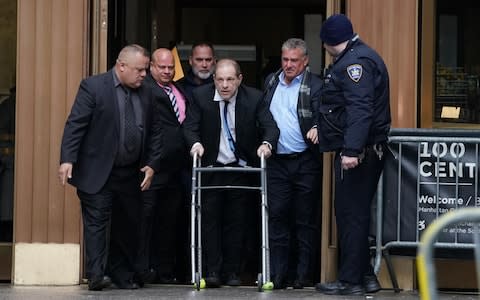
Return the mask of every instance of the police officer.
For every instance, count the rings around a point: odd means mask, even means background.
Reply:
[[[325,21],[321,29],[320,36],[326,50],[335,60],[325,72],[322,99],[319,106],[318,127],[320,152],[335,151],[335,211],[340,245],[338,279],[334,282],[316,284],[316,289],[325,294],[357,295],[379,291],[380,286],[370,264],[368,235],[369,231],[371,204],[384,163],[382,156],[391,122],[389,102],[389,79],[386,67],[381,57],[354,34],[351,22],[345,15],[339,14],[330,17]]]

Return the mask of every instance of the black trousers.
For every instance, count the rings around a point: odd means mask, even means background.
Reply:
[[[158,275],[167,279],[177,278],[178,282],[185,282],[187,273],[189,269],[188,262],[186,258],[189,254],[188,231],[188,214],[190,206],[190,191],[186,191],[192,186],[186,182],[191,179],[191,170],[183,169],[184,170],[173,171],[165,177],[165,182],[156,184],[152,189],[142,192],[142,216],[140,224],[139,239],[139,245],[137,255],[136,267],[139,272],[144,272],[152,268],[157,271]]]
[[[81,201],[82,215],[84,228],[86,275],[88,279],[99,278],[108,275],[116,282],[122,282],[132,279],[134,272],[134,262],[137,242],[136,237],[138,225],[140,202],[140,176],[137,167],[114,167],[106,184],[98,193],[91,194],[76,190]]]
[[[244,259],[243,254],[245,235],[246,214],[255,212],[247,212],[248,205],[248,201],[255,201],[252,193],[245,190],[233,189],[211,189],[202,192],[202,243],[206,272],[227,273],[241,273],[241,265]],[[252,176],[246,173],[238,172],[218,172],[207,174],[201,177],[206,186],[209,185],[252,185]]]
[[[160,274],[167,277],[175,277],[175,269],[180,258],[181,260],[185,252],[177,246],[180,239],[184,241],[187,237],[186,226],[184,222],[185,211],[184,200],[184,195],[182,187],[179,183],[172,183],[171,185],[152,192],[152,200],[157,202],[154,212],[155,216],[153,223],[153,229],[151,237],[152,241],[150,257],[151,262],[150,265]],[[146,193],[145,198],[150,197]]]
[[[377,188],[379,178],[385,161],[381,160],[372,148],[367,148],[364,159],[356,168],[341,171],[341,157],[337,154],[334,161],[335,171],[335,210],[337,227],[338,231],[340,251],[339,263],[340,263],[338,279],[344,281],[355,284],[362,284],[363,276],[371,272],[370,258],[369,253],[369,243],[368,239],[371,213],[371,204]]]
[[[317,223],[319,196],[321,183],[320,179],[321,163],[308,149],[297,157],[287,158],[275,157],[269,158],[267,172],[269,220],[269,232],[271,271],[272,277],[277,276],[287,280],[290,254],[291,233],[295,233],[296,249],[297,254],[295,271],[298,278],[306,279],[309,275],[311,262],[314,247],[313,242],[318,232]]]

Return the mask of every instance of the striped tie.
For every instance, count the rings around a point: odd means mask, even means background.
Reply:
[[[169,97],[174,111],[177,118],[178,120],[180,116],[180,115],[177,103],[176,98],[171,87],[167,86],[164,86],[164,89],[167,94]]]

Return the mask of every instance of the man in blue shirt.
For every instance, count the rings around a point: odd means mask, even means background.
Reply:
[[[310,72],[308,66],[309,62],[306,43],[302,39],[293,38],[288,40],[282,45],[281,61],[282,68],[275,73],[269,75],[266,80],[265,100],[269,103],[270,110],[280,130],[280,135],[276,152],[269,161],[267,176],[269,211],[269,232],[271,267],[271,272],[275,289],[286,289],[289,270],[289,258],[294,258],[295,274],[294,288],[302,289],[309,279],[313,250],[315,246],[314,240],[317,232],[317,222],[320,185],[321,160],[317,145],[318,139],[315,116],[320,94],[321,80]],[[291,253],[297,253],[296,257],[292,257]]]

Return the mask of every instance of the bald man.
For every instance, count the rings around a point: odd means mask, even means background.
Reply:
[[[133,44],[125,47],[120,52],[115,66],[107,72],[82,80],[76,98],[65,126],[61,147],[60,167],[58,173],[62,186],[67,182],[76,187],[81,204],[84,230],[86,271],[89,289],[97,291],[109,286],[112,281],[120,289],[135,289],[139,286],[133,281],[137,223],[140,213],[140,191],[148,188],[155,170],[159,169],[158,162],[160,154],[161,130],[159,121],[151,115],[151,91],[142,85],[149,62],[148,52],[141,46]],[[111,240],[106,240],[108,231]]]
[[[146,82],[153,92],[154,114],[158,116],[162,122],[164,143],[162,143],[161,157],[159,163],[161,170],[155,174],[150,188],[142,193],[143,207],[140,232],[139,231],[140,242],[138,250],[138,264],[139,276],[144,278],[146,282],[150,281],[153,273],[157,273],[156,283],[169,284],[186,281],[187,262],[185,258],[188,254],[187,235],[188,237],[187,225],[188,199],[191,176],[191,164],[183,137],[182,128],[188,104],[183,89],[173,81],[175,74],[175,62],[172,52],[165,48],[158,48],[152,55],[150,66],[150,73],[147,77]]]

